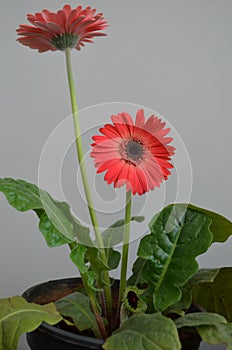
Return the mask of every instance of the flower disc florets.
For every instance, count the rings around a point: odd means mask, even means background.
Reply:
[[[137,163],[141,160],[144,152],[144,148],[142,142],[138,140],[134,139],[124,142],[126,143],[124,145],[123,142],[120,148],[120,152],[122,156],[126,160],[128,160],[128,162]]]
[[[78,6],[73,9],[69,5],[65,5],[63,8],[55,13],[45,9],[41,13],[29,14],[28,13],[27,18],[31,25],[24,24],[19,26],[16,33],[20,36],[17,40],[24,45],[37,50],[40,52],[61,50],[65,50],[67,48],[74,48],[78,50],[88,42],[92,42],[92,38],[96,36],[102,36],[107,35],[100,31],[104,29],[109,25],[104,19],[102,13],[96,14],[96,9],[92,9],[91,7],[82,8],[82,6]]]

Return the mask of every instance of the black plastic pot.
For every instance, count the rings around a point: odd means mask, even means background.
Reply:
[[[90,350],[88,349],[98,350],[102,349],[103,340],[99,340],[94,338],[80,335],[64,330],[55,326],[51,326],[45,323],[43,323],[39,328],[32,332],[27,334],[27,342],[32,350],[49,350],[53,349],[60,350]],[[23,297],[30,302],[34,302],[40,304],[45,304],[50,302],[54,302],[59,299],[77,290],[82,284],[80,278],[70,278],[66,279],[56,280],[47,282],[34,286],[24,292]]]
[[[45,323],[43,323],[39,328],[32,332],[27,334],[27,341],[31,349],[32,350],[49,350],[53,349],[60,350],[102,350],[102,345],[104,341],[83,335],[75,334],[69,331],[64,330],[56,326],[51,326]],[[69,278],[65,279],[51,281],[40,284],[33,287],[24,292],[23,297],[30,302],[33,302],[39,304],[45,304],[50,302],[54,302],[59,299],[77,290],[77,288],[81,286],[81,278]],[[200,345],[201,340],[197,333],[187,333],[181,332],[180,337],[182,345],[182,350],[198,350]]]

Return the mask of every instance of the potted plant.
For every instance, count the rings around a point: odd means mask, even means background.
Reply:
[[[0,300],[0,350],[15,350],[21,333],[28,332],[28,341],[32,350],[54,348],[67,350],[76,349],[104,349],[165,350],[198,349],[201,338],[210,344],[225,343],[228,349],[232,348],[231,268],[213,269],[200,269],[195,258],[208,250],[213,242],[224,242],[232,233],[232,223],[221,215],[186,203],[169,204],[151,218],[149,225],[149,233],[141,238],[131,275],[128,279],[127,272],[131,221],[140,222],[144,218],[132,215],[132,202],[135,195],[142,195],[156,188],[169,177],[175,148],[175,140],[167,136],[170,130],[162,120],[154,115],[146,116],[142,108],[138,110],[134,119],[129,113],[122,111],[111,117],[111,123],[105,124],[93,138],[91,156],[99,173],[105,173],[104,179],[116,188],[124,186],[126,198],[124,218],[114,223],[101,233],[89,186],[84,158],[75,89],[71,63],[71,49],[79,50],[87,42],[92,42],[93,37],[106,35],[102,32],[108,24],[103,15],[90,7],[84,8],[80,6],[73,8],[66,5],[56,13],[45,10],[34,15],[28,15],[29,25],[20,25],[17,31],[19,43],[41,52],[61,50],[65,55],[79,165],[95,238],[90,237],[90,230],[72,213],[68,203],[55,200],[43,189],[26,181],[9,178],[0,178],[0,190],[12,206],[20,211],[33,210],[39,219],[39,228],[49,246],[53,247],[67,244],[70,248],[70,258],[78,269],[81,278],[48,282],[34,287],[25,292],[23,297],[17,296]],[[121,265],[120,281],[114,281],[109,273]],[[114,246],[123,243],[121,254]]]

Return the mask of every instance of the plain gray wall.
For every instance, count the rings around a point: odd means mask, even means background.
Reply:
[[[72,6],[79,4],[92,6],[103,12],[110,25],[107,38],[96,38],[94,45],[90,44],[80,52],[73,52],[73,64],[78,93],[79,108],[83,108],[96,104],[112,101],[121,101],[146,106],[166,117],[179,133],[189,153],[193,171],[193,184],[191,202],[221,213],[231,219],[232,198],[231,193],[232,164],[231,160],[232,58],[231,36],[232,32],[232,0],[147,0],[143,2],[138,0],[117,1],[103,0],[87,1],[69,1]],[[15,30],[20,23],[26,23],[26,15],[47,8],[54,11],[63,6],[64,1],[40,0],[31,0],[22,2],[4,1],[0,2],[1,50],[1,92],[0,96],[1,120],[0,137],[1,175],[25,179],[37,184],[39,159],[45,142],[53,129],[70,114],[70,107],[64,63],[64,55],[60,52],[40,54],[15,42]],[[0,195],[0,228],[1,236],[0,255],[1,297],[20,293],[28,287],[39,282],[51,279],[76,275],[75,267],[69,262],[66,247],[51,249],[47,247],[37,227],[37,218],[31,213],[19,213],[9,206],[3,195]],[[200,265],[205,267],[226,266],[231,265],[231,239],[226,244],[213,246],[210,252],[199,259]]]

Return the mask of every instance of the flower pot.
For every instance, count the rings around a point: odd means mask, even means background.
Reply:
[[[72,333],[56,326],[51,326],[45,323],[43,323],[40,327],[33,332],[27,334],[27,342],[32,350],[49,350],[53,349],[60,350],[75,350],[102,349],[103,340],[95,339],[95,338]],[[81,278],[69,278],[67,279],[56,280],[43,283],[32,287],[25,291],[23,295],[26,300],[40,304],[44,304],[55,301],[77,290],[77,288],[81,286]]]
[[[76,334],[63,329],[58,326],[51,326],[43,322],[43,324],[33,332],[27,334],[27,341],[31,349],[32,350],[49,350],[53,349],[60,350],[101,350],[104,341],[85,335]],[[67,278],[69,279],[54,280],[37,285],[30,288],[24,292],[23,296],[27,301],[39,304],[46,304],[50,302],[54,302],[59,299],[77,290],[82,284],[80,278]],[[181,332],[180,337],[182,346],[182,350],[198,350],[200,345],[200,337],[195,333],[189,333]]]

